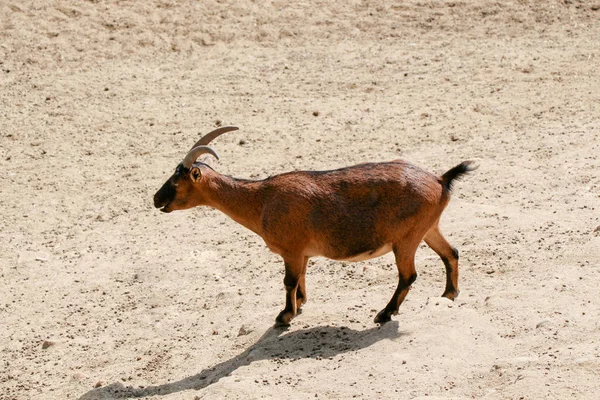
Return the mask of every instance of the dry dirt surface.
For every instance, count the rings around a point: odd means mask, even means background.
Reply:
[[[309,399],[595,399],[600,391],[600,6],[598,0],[416,1],[172,1],[32,1],[0,0],[0,399]],[[241,127],[213,142],[222,159],[213,168],[225,174],[256,180],[290,170],[331,169],[368,161],[406,159],[439,174],[464,160],[474,159],[481,168],[458,183],[440,228],[460,252],[460,296],[453,303],[441,297],[445,281],[443,264],[434,252],[423,245],[416,254],[418,278],[393,322],[379,326],[371,321],[396,289],[397,273],[391,254],[358,264],[312,258],[307,277],[309,302],[287,331],[271,327],[284,302],[283,262],[268,250],[260,238],[215,210],[206,208],[163,214],[153,208],[152,197],[200,135],[221,124]]]

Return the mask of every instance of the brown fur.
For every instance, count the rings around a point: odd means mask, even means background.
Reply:
[[[270,250],[282,256],[285,264],[286,305],[275,321],[280,325],[287,325],[297,313],[299,308],[306,300],[305,276],[308,259],[314,256],[322,256],[337,260],[362,260],[378,256],[390,251],[394,252],[399,273],[398,287],[389,303],[375,318],[375,322],[385,323],[395,314],[416,277],[414,258],[417,247],[423,239],[442,259],[446,267],[447,281],[444,296],[453,299],[458,293],[458,254],[441,235],[438,228],[439,219],[450,198],[450,185],[452,180],[471,170],[469,162],[461,164],[442,177],[437,177],[407,162],[398,160],[390,162],[363,164],[331,171],[301,171],[285,173],[259,181],[242,180],[222,175],[203,163],[196,163],[189,170],[180,165],[175,173],[155,195],[155,206],[165,212],[205,205],[218,209],[262,237]]]

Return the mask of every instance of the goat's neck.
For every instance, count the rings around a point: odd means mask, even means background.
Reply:
[[[260,235],[262,231],[261,215],[263,206],[263,197],[261,193],[261,181],[255,181],[243,180],[215,173],[210,182],[210,192],[208,205],[221,211],[240,224]]]

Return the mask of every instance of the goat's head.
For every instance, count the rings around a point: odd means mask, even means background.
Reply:
[[[204,174],[211,169],[205,164],[196,160],[203,154],[208,154],[213,156],[218,159],[218,155],[211,147],[207,146],[211,141],[220,135],[227,132],[237,130],[238,127],[228,127],[219,128],[202,137],[192,148],[181,163],[177,167],[174,173],[154,195],[154,206],[162,211],[167,213],[176,210],[182,210],[194,207],[204,203],[202,187],[207,184]]]

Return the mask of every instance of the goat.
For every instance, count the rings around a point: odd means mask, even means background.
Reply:
[[[417,276],[414,263],[415,253],[422,240],[438,254],[445,265],[446,285],[442,296],[452,300],[458,295],[458,251],[448,243],[439,230],[440,217],[449,201],[453,181],[476,168],[472,161],[465,161],[438,177],[410,163],[400,160],[377,163],[366,163],[330,171],[294,171],[255,181],[235,178],[220,174],[203,162],[197,162],[199,156],[208,154],[218,159],[218,155],[208,144],[219,135],[239,129],[235,127],[221,127],[202,137],[191,149],[172,175],[154,196],[154,206],[165,213],[200,206],[208,206],[221,211],[237,222],[261,236],[271,251],[282,256],[285,266],[284,284],[286,293],[285,307],[276,318],[276,326],[288,326],[307,299],[305,276],[309,257],[322,256],[335,260],[358,261],[370,259],[393,251],[399,274],[398,285],[389,303],[376,316],[373,322],[382,324],[391,320],[391,316],[395,315]]]

